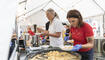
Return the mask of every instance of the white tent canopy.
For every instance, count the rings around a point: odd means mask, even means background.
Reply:
[[[92,16],[100,15],[101,14],[103,15],[105,11],[105,0],[18,0],[19,1],[17,2],[17,0],[7,0],[9,1],[5,0],[0,0],[0,17],[1,15],[0,20],[1,21],[0,24],[1,29],[0,32],[0,37],[1,35],[0,40],[0,60],[7,60],[8,53],[9,47],[10,42],[14,26],[16,25],[14,25],[15,23],[15,16],[17,16],[17,19],[19,24],[24,24],[25,22],[25,25],[30,24],[34,24],[34,22],[40,25],[42,23],[43,26],[44,24],[47,20],[46,18],[45,15],[45,11],[49,8],[53,8],[58,14],[62,22],[63,21],[67,21],[66,18],[66,14],[68,10],[74,9],[78,9],[82,14],[84,18]],[[18,2],[19,4],[18,3],[17,14],[16,11],[17,4]],[[100,24],[102,22],[101,20]],[[42,19],[44,19],[45,17],[45,20]],[[34,20],[35,19],[37,20]],[[43,21],[45,22],[42,22]]]
[[[19,1],[20,3],[18,8],[20,8],[16,11],[18,12],[17,16],[22,17],[20,16],[24,16],[28,19],[25,19],[31,21],[29,23],[30,25],[30,23],[35,24],[36,24],[36,23],[32,23],[33,22],[42,21],[40,22],[44,21],[44,23],[42,23],[43,26],[45,22],[46,23],[46,21],[47,21],[45,16],[38,16],[37,13],[43,10],[43,14],[45,14],[45,12],[48,8],[52,8],[53,9],[57,12],[59,16],[61,21],[63,22],[67,21],[66,16],[67,12],[72,9],[76,9],[80,11],[83,17],[84,18],[93,16],[100,15],[104,14],[105,8],[105,3],[104,5],[105,1],[105,0],[21,0]],[[33,16],[35,17],[30,17]],[[41,23],[37,23],[38,24],[39,24]]]

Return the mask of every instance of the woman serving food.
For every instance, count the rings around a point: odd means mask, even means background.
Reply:
[[[37,30],[43,32],[43,35],[49,36],[50,41],[50,45],[54,47],[59,47],[64,45],[64,42],[62,36],[63,26],[59,19],[58,15],[57,14],[54,10],[50,8],[50,10],[49,8],[46,12],[46,15],[48,19],[50,22],[49,26],[49,30],[48,31],[46,30],[40,29],[42,28],[37,28]]]
[[[93,52],[94,40],[94,36],[92,28],[88,23],[84,22],[83,23],[83,19],[79,11],[77,10],[70,10],[67,14],[67,18],[69,22],[71,25],[70,31],[72,36],[72,38],[74,41],[74,46],[72,50],[73,51],[75,51],[79,53],[82,57],[82,59],[80,60],[93,60]]]

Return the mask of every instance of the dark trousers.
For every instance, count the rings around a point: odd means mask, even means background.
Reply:
[[[81,60],[93,60],[93,49],[90,50],[86,52],[76,52],[79,53],[81,56]]]
[[[9,52],[8,60],[9,60],[15,47],[16,46],[11,46]]]
[[[17,39],[12,39],[11,42],[12,43],[9,50],[8,60],[10,60],[10,58],[15,47],[15,40]]]

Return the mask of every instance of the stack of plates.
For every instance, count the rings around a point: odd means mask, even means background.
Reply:
[[[60,47],[61,49],[67,51],[71,51],[73,48],[74,47],[70,45],[67,45]]]

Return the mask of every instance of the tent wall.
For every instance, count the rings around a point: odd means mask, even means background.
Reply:
[[[95,35],[94,34],[95,37],[99,36],[103,36],[103,31],[104,33],[103,29],[104,31],[103,27],[103,23],[104,25],[103,20],[103,15],[98,15],[100,16],[96,16],[84,19],[85,22],[89,23],[92,27]],[[96,29],[95,30],[95,28],[96,28]]]
[[[39,11],[26,18],[27,21],[30,21],[26,23],[30,24],[33,25],[33,24],[37,24],[39,26],[45,26],[45,24],[48,20],[46,17],[46,15],[44,11],[42,10]]]
[[[14,27],[15,29],[15,24],[16,10],[17,0],[0,0],[0,60],[7,60],[9,48],[11,38]]]

